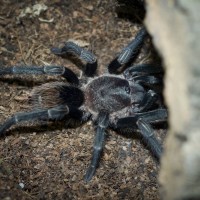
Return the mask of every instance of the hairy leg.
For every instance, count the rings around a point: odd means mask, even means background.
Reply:
[[[142,118],[138,119],[137,124],[138,127],[142,136],[142,138],[147,146],[150,148],[154,156],[155,156],[159,161],[162,154],[162,147],[161,145],[156,138],[154,134],[154,131],[150,124],[146,122],[142,119],[140,119]]]
[[[50,50],[56,55],[61,56],[68,54],[66,53],[70,53],[74,55],[80,59],[86,62],[86,67],[85,72],[84,72],[86,76],[91,77],[95,75],[97,67],[97,60],[94,54],[91,52],[81,47],[76,43],[71,41],[69,41],[65,43],[65,45],[61,48],[59,48],[55,47]]]
[[[78,85],[79,83],[79,81],[75,73],[69,69],[62,66],[44,66],[40,67],[34,66],[11,66],[13,67],[8,67],[0,68],[0,76],[10,74],[14,74],[12,75],[19,74],[29,74],[40,75],[44,74],[49,75],[59,75],[67,79],[67,81],[73,84]]]
[[[153,104],[157,101],[158,97],[158,96],[153,90],[149,90],[144,96],[144,97],[140,105],[138,113],[139,112],[144,112],[151,108]]]
[[[158,74],[163,73],[163,68],[159,66],[155,66],[151,64],[137,64],[139,65],[135,65],[131,66],[128,68],[123,72],[124,76],[128,79],[135,76],[146,75],[154,74]]]
[[[8,129],[12,126],[21,122],[31,121],[40,120],[60,120],[67,115],[70,114],[71,111],[68,106],[64,105],[63,105],[49,109],[41,109],[28,112],[21,113],[17,113],[10,118],[0,126],[0,135],[1,135]]]
[[[122,50],[116,58],[108,65],[108,69],[109,73],[116,73],[118,69],[119,68],[124,65],[126,64],[137,55],[140,49],[147,34],[147,33],[145,29],[146,28],[142,28],[137,34],[135,38],[124,48]]]
[[[164,121],[167,119],[167,110],[165,109],[159,109],[155,110],[142,113],[137,113],[136,115],[132,117],[128,117],[122,118],[118,120],[116,125],[116,129],[123,129],[131,127],[135,128],[136,124],[139,129],[139,133],[141,134],[142,138],[147,146],[149,147],[155,157],[159,160],[160,156],[162,152],[162,148],[160,144],[154,135],[154,131],[150,124],[151,123],[159,122]]]
[[[104,144],[105,136],[105,131],[108,126],[109,122],[109,117],[107,113],[101,112],[103,113],[99,113],[99,115],[97,121],[96,133],[94,141],[93,149],[92,160],[91,158],[91,163],[84,178],[86,182],[89,182],[92,178],[94,175],[99,163],[100,158]]]
[[[138,119],[141,118],[145,120],[146,122],[151,123],[155,123],[162,122],[167,120],[168,114],[166,109],[156,109],[156,110],[140,113],[136,113],[132,118],[131,116],[129,117],[121,118],[117,121],[116,128],[126,128],[131,126],[135,124]]]

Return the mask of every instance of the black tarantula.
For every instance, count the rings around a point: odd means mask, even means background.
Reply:
[[[33,110],[29,112],[17,113],[0,126],[0,136],[14,124],[18,124],[19,122],[39,120],[64,120],[67,118],[72,118],[78,120],[83,123],[91,119],[95,125],[95,136],[91,163],[85,176],[85,181],[88,182],[93,177],[98,166],[101,154],[104,144],[106,130],[109,128],[121,132],[132,131],[137,131],[151,150],[155,157],[159,158],[162,152],[162,148],[154,135],[154,131],[150,124],[153,123],[163,121],[167,119],[167,111],[164,107],[160,106],[159,95],[153,88],[161,83],[161,77],[158,75],[162,73],[162,68],[146,64],[141,64],[130,67],[130,61],[137,55],[144,40],[147,34],[146,30],[143,27],[137,34],[134,40],[129,43],[107,67],[108,72],[100,76],[96,76],[97,60],[93,53],[81,47],[74,42],[70,41],[66,42],[62,48],[52,48],[51,50],[55,55],[62,56],[68,54],[72,54],[86,63],[84,73],[83,79],[79,80],[73,71],[67,68],[60,66],[44,66],[40,67],[34,66],[17,66],[0,68],[0,76],[11,74],[59,75],[67,79],[68,83],[61,82],[47,83],[40,86],[33,90],[32,98],[33,102]],[[119,69],[122,69],[123,74],[119,73]]]

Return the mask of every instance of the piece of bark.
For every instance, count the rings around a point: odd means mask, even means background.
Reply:
[[[162,159],[160,177],[159,179],[161,184],[161,197],[166,200],[191,199],[200,199],[200,112],[200,65],[199,61],[200,51],[200,42],[199,38],[200,32],[200,11],[200,1],[196,0],[146,0],[147,10],[145,23],[153,39],[155,45],[162,57],[166,68],[165,91],[165,96],[169,111],[169,122],[170,126],[165,147],[165,152]]]

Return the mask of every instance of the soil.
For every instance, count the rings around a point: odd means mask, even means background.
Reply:
[[[7,131],[5,135],[0,138],[0,198],[5,200],[14,199],[155,199],[159,199],[159,188],[157,178],[159,170],[159,166],[149,150],[137,139],[126,137],[115,132],[109,131],[100,165],[93,179],[87,184],[82,180],[90,162],[94,135],[94,130],[91,122],[75,128],[67,128],[61,124],[39,122],[32,124],[24,123],[13,127]],[[77,1],[70,0],[66,1],[56,0],[49,1],[45,0],[37,1],[40,5],[44,4],[48,6],[38,15],[31,12],[25,14],[25,16],[19,15],[28,7],[32,8],[37,3],[33,0],[21,1],[3,0],[0,9],[0,66],[27,65],[35,65],[39,66],[53,64],[66,66],[73,70],[77,75],[81,76],[81,70],[68,60],[57,57],[50,52],[50,47],[57,46],[70,39],[78,41],[95,53],[98,58],[99,68],[99,74],[103,73],[107,65],[117,54],[136,34],[142,25],[138,20],[132,21],[117,16],[116,9],[116,4],[115,0],[101,1],[97,0]],[[33,87],[45,83],[55,81],[66,81],[60,77],[52,76],[17,75],[0,77],[0,125],[16,112],[29,110],[28,100]],[[147,39],[135,63],[146,63],[153,60],[151,41]],[[160,128],[156,132],[157,138],[162,142],[165,136],[165,130]]]

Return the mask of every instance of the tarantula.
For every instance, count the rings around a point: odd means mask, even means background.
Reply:
[[[12,126],[21,122],[39,120],[65,120],[66,118],[72,118],[83,123],[91,119],[95,126],[95,136],[91,163],[84,178],[86,182],[90,181],[94,175],[99,163],[104,144],[106,130],[109,128],[120,132],[133,131],[137,131],[149,147],[156,158],[160,158],[162,152],[162,148],[154,135],[154,131],[150,124],[166,120],[167,116],[167,111],[164,107],[160,106],[159,99],[159,95],[153,88],[161,83],[160,73],[162,73],[162,68],[146,64],[130,66],[130,62],[138,53],[147,34],[146,30],[143,27],[137,34],[135,38],[129,43],[107,67],[107,73],[96,77],[97,60],[93,53],[81,47],[77,43],[70,41],[66,42],[62,48],[52,48],[51,50],[55,55],[62,56],[72,54],[81,60],[85,63],[84,77],[86,81],[79,80],[75,73],[66,67],[60,66],[44,66],[40,67],[34,66],[17,66],[0,68],[0,76],[11,74],[59,75],[67,79],[68,83],[61,82],[47,83],[35,88],[32,93],[33,110],[29,112],[17,113],[0,126],[0,136]]]

